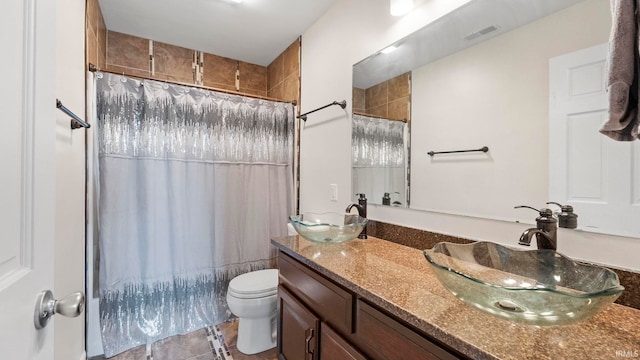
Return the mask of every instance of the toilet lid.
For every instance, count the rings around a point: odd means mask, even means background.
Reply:
[[[250,296],[255,297],[260,297],[273,294],[277,291],[278,281],[278,269],[269,269],[250,272],[238,276],[231,280],[229,284],[229,292],[233,293],[235,296],[244,297]]]

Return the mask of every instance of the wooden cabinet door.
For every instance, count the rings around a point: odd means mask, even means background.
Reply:
[[[425,338],[365,302],[357,300],[356,330],[353,342],[374,359],[379,360],[413,359],[430,360],[454,360],[459,358],[448,350]]]
[[[367,358],[358,351],[326,324],[322,322],[321,326],[320,347],[319,355],[320,353],[320,360],[366,360]]]
[[[280,285],[278,292],[278,305],[279,309],[278,330],[278,358],[281,360],[318,360],[318,346],[319,328],[320,320],[300,302]]]

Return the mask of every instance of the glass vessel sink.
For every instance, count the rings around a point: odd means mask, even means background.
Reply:
[[[532,250],[522,251],[488,242],[477,242],[469,244],[437,243],[432,249],[423,250],[425,257],[432,266],[435,274],[445,288],[462,301],[479,309],[505,319],[517,322],[539,325],[560,325],[581,321],[595,314],[608,304],[616,300],[624,289],[620,284],[615,272],[602,267],[575,262],[553,250]]]
[[[295,216],[290,216],[289,219],[296,232],[306,239],[317,242],[328,243],[339,243],[353,239],[358,236],[366,225],[368,220],[357,215],[344,213],[343,214],[331,213],[308,213],[310,212]]]

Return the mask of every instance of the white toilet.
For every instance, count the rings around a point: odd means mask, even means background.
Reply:
[[[277,301],[278,269],[269,269],[250,272],[238,276],[230,281],[227,294],[228,305],[231,312],[239,318],[237,341],[237,349],[244,354],[255,354],[272,348],[276,346]]]

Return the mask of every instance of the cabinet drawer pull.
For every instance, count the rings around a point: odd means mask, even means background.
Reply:
[[[311,340],[313,339],[314,335],[314,330],[313,328],[309,328],[308,331],[308,335],[305,340],[306,346],[306,352],[311,355],[312,355],[315,349],[311,349]],[[312,358],[312,357],[313,356],[309,357]]]

